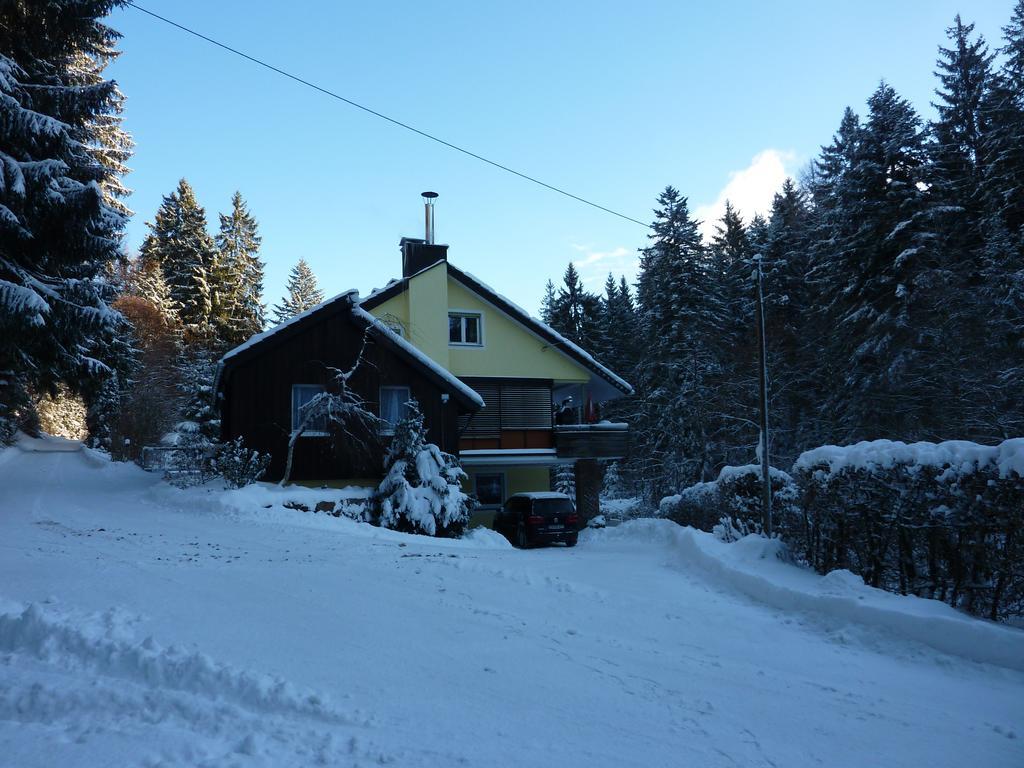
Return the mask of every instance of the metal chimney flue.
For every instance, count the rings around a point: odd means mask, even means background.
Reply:
[[[434,244],[435,237],[434,216],[434,200],[438,197],[438,193],[430,191],[422,193],[425,209],[425,238],[426,244]]]

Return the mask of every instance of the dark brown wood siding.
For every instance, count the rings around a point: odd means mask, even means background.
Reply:
[[[226,367],[221,388],[222,433],[224,440],[242,436],[248,446],[273,457],[265,480],[279,480],[283,475],[291,426],[292,385],[309,384],[328,387],[332,377],[329,367],[347,370],[357,359],[365,331],[354,323],[345,307],[341,311],[306,322],[298,332],[283,333],[279,343],[269,339]],[[351,387],[366,400],[369,411],[379,415],[379,390],[381,386],[408,386],[424,414],[429,440],[451,454],[458,451],[458,407],[452,399],[444,405],[440,387],[385,344],[370,339],[363,360],[351,381]],[[363,434],[369,448],[364,448],[343,437],[300,437],[296,445],[292,478],[299,481],[336,480],[351,478],[374,478],[382,475],[384,443],[377,434]]]

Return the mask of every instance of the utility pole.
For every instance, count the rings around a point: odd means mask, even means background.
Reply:
[[[762,264],[762,254],[758,254],[753,257],[756,265],[756,315],[759,355],[759,403],[760,431],[759,446],[762,480],[762,522],[764,534],[771,538],[773,534],[771,488],[768,448],[769,442],[768,424],[767,369]]]

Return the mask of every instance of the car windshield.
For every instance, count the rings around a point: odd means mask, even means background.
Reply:
[[[533,505],[534,512],[538,514],[569,513],[573,512],[573,507],[572,502],[568,499],[535,499]]]

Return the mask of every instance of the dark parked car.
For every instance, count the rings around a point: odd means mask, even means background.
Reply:
[[[517,493],[508,499],[494,518],[494,529],[508,538],[512,543],[521,548],[562,541],[568,547],[575,546],[578,538],[580,518],[571,499],[566,494],[550,492]]]

